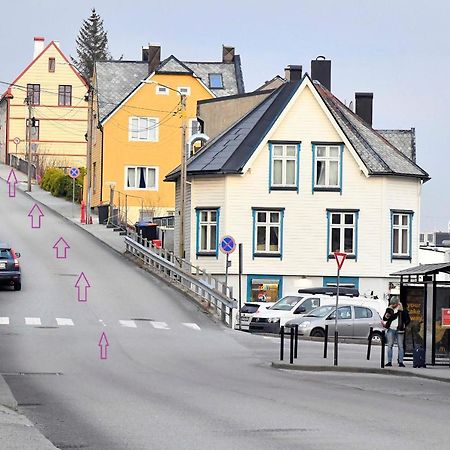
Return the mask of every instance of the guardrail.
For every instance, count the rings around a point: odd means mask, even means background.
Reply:
[[[153,271],[174,283],[177,287],[186,292],[186,290],[196,298],[201,300],[207,302],[209,310],[221,320],[226,326],[232,327],[233,319],[233,309],[236,308],[236,302],[232,297],[232,288],[203,270],[176,256],[171,252],[156,247],[148,240],[135,233],[130,233],[125,239],[126,250],[132,255],[140,260],[144,265]]]

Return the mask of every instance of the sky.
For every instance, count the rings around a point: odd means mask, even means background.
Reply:
[[[0,29],[0,81],[12,81],[32,59],[34,36],[44,36],[46,41],[59,40],[64,54],[75,56],[75,41],[82,23],[94,7],[103,19],[113,57],[128,60],[140,59],[142,46],[149,43],[161,45],[163,59],[173,53],[180,60],[221,60],[222,44],[235,46],[241,57],[246,90],[251,91],[277,74],[283,75],[285,66],[299,63],[309,73],[311,60],[322,54],[332,61],[332,92],[346,103],[354,99],[354,92],[374,92],[374,128],[416,129],[418,164],[431,175],[431,180],[424,184],[422,192],[421,231],[447,231],[450,219],[450,88],[450,28],[447,23],[450,16],[450,2],[439,0],[428,2],[420,0],[280,0],[276,2],[249,0],[197,1],[166,0],[162,1],[138,0],[131,2],[120,0],[18,0],[0,3],[2,22]]]

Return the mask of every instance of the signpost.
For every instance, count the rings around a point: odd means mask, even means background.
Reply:
[[[69,171],[69,175],[72,179],[73,191],[72,202],[74,205],[75,201],[75,183],[76,177],[77,179],[80,174],[80,170],[76,167],[72,167]]]
[[[236,243],[233,237],[226,235],[221,240],[220,247],[220,251],[221,249],[222,253],[226,254],[226,258],[225,279],[225,285],[228,286],[228,269],[231,264],[229,260],[229,254],[233,253],[236,249]]]
[[[338,252],[334,252],[334,256],[336,260],[337,266],[337,279],[336,298],[335,321],[334,345],[334,366],[338,366],[338,330],[337,326],[338,316],[339,289],[340,285],[340,271],[347,256],[347,253]]]
[[[15,154],[17,155],[18,150],[18,146],[21,142],[21,139],[19,137],[15,137],[13,140],[14,144],[15,144],[16,148]]]

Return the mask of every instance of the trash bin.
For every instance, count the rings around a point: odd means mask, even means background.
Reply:
[[[97,206],[99,223],[104,225],[107,223],[108,217],[109,208],[109,204],[104,204]]]
[[[158,239],[158,235],[157,224],[152,223],[148,222],[137,222],[135,225],[136,230],[138,234],[142,235],[142,237],[151,241],[155,239]]]

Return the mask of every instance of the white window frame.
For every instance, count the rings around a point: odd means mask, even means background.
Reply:
[[[316,144],[314,148],[315,155],[314,156],[314,188],[322,189],[336,189],[341,188],[341,159],[342,149],[340,145],[322,145]],[[318,166],[319,161],[325,162],[325,184],[317,184]],[[337,184],[330,184],[330,162],[337,162]],[[330,156],[330,148],[334,148],[338,150],[337,156]],[[319,156],[318,153],[319,148],[325,148],[325,156]]]
[[[286,187],[290,187],[297,188],[299,180],[298,179],[298,156],[299,148],[298,144],[290,144],[273,143],[271,146],[271,187],[274,188],[280,187],[281,188]],[[295,176],[294,183],[290,184],[286,183],[286,171],[287,161],[295,161]],[[279,185],[274,182],[275,174],[275,163],[276,159],[282,161],[282,181]],[[295,151],[294,156],[287,156],[287,147],[294,147]],[[275,155],[275,147],[282,147],[282,155]]]
[[[124,171],[124,189],[130,191],[130,190],[147,191],[159,191],[159,166],[130,165],[126,165]],[[148,174],[149,170],[155,170],[155,187],[149,187],[143,188],[137,187],[138,183],[137,175],[138,173],[137,169],[142,167],[147,169],[146,172],[146,184],[148,184]],[[135,169],[135,187],[127,187],[128,181],[128,169]]]
[[[167,87],[159,85],[158,84],[155,88],[155,91],[156,95],[169,95],[169,89]]]
[[[218,223],[219,213],[217,209],[199,209],[198,212],[198,240],[199,238],[198,247],[198,254],[212,254],[216,255],[218,250]],[[215,226],[216,230],[216,238],[214,242],[214,248],[212,248],[211,241],[211,227]],[[202,228],[206,228],[206,243],[205,248],[202,248]],[[207,213],[207,221],[202,220],[203,213]],[[215,213],[216,217],[215,222],[211,218],[211,213]]]
[[[191,88],[188,86],[182,86],[177,88],[178,92],[180,92],[182,95],[189,96],[191,95]],[[185,90],[185,92],[181,91],[184,90]]]
[[[332,255],[334,251],[344,252],[348,254],[346,255],[356,256],[357,234],[357,229],[358,213],[353,211],[329,211],[329,245],[328,254]],[[352,252],[345,251],[345,229],[353,229]],[[332,229],[339,229],[340,231],[339,235],[340,245],[340,249],[333,249],[333,236]],[[345,224],[345,215],[353,215],[353,224]],[[333,224],[333,215],[340,215],[340,224]]]
[[[401,257],[410,257],[411,255],[410,241],[411,221],[411,213],[396,212],[392,212],[392,258]],[[402,252],[401,248],[403,240],[403,236],[406,232],[406,252]],[[394,238],[395,230],[399,231],[398,232],[398,247],[399,248],[395,249],[395,240]],[[407,217],[407,224],[403,226],[403,217]],[[396,215],[398,218],[398,224],[395,224],[395,219]]]
[[[130,116],[129,121],[128,134],[129,134],[128,138],[130,142],[159,142],[159,117],[152,117]],[[133,123],[134,119],[138,121],[138,128],[136,132],[133,127]],[[148,123],[146,125],[142,124],[143,128],[139,128],[144,120]],[[146,132],[142,139],[141,133]],[[154,124],[150,126],[149,122],[154,122]],[[137,138],[133,135],[137,132]]]
[[[254,254],[256,255],[260,254],[277,255],[281,255],[282,235],[282,231],[283,210],[261,210],[257,209],[259,210],[254,210]],[[278,248],[275,250],[270,250],[270,228],[278,228]],[[265,246],[264,250],[258,249],[258,227],[265,227]],[[278,214],[278,222],[270,222],[270,217],[273,213]],[[258,216],[261,212],[266,214],[266,220],[263,222],[258,220]]]

